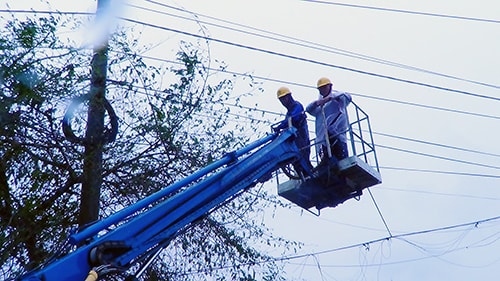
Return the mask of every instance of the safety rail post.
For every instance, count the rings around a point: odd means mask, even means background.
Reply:
[[[369,161],[369,154],[373,152],[373,158],[375,167],[379,172],[378,161],[376,154],[372,131],[371,130],[371,125],[368,116],[365,111],[360,108],[356,103],[352,102],[350,103],[353,105],[354,111],[353,113],[355,120],[350,121],[348,130],[349,130],[351,140],[351,144],[353,151],[353,155],[362,158],[368,165]],[[361,151],[358,156],[356,145],[357,140],[360,144]],[[363,124],[366,123],[368,135],[364,134]],[[368,140],[364,139],[368,137],[370,138]]]
[[[375,148],[375,144],[373,138],[373,134],[371,128],[370,122],[368,116],[367,118],[368,125],[369,131],[370,139],[372,147],[372,151],[374,156],[375,168],[376,166],[377,172],[381,173],[380,172],[379,166],[378,164],[378,160]]]
[[[364,140],[363,135],[362,125],[361,122],[365,120],[367,117],[366,113],[363,111],[357,106],[356,105],[356,110],[359,122],[358,120],[359,133],[362,143],[362,147],[364,159],[367,164],[368,162],[368,158],[367,154],[370,152],[366,150],[366,148],[367,142]],[[359,117],[360,113],[359,114],[360,110],[362,112],[364,117],[362,119]]]
[[[360,107],[359,109],[366,117],[367,127],[370,138],[370,142],[368,143],[367,141],[367,146],[372,149],[369,151],[373,153],[374,161],[375,162],[374,164],[376,167],[378,172],[379,172],[379,168],[378,161],[376,154],[375,145],[373,138],[372,129],[371,131],[371,126],[368,114],[366,114]]]

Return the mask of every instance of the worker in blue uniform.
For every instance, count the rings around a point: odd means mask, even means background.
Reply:
[[[300,151],[300,155],[305,161],[308,167],[303,167],[298,164],[294,164],[295,171],[306,176],[311,174],[312,166],[310,162],[310,142],[307,121],[307,117],[305,113],[303,105],[292,97],[292,94],[289,88],[285,87],[280,87],[277,91],[277,96],[282,105],[287,109],[286,117],[279,125],[273,128],[276,133],[290,126],[291,125],[297,129],[297,134],[295,140],[295,142]]]
[[[323,77],[317,81],[317,88],[321,98],[312,102],[306,107],[306,111],[310,114],[315,117],[315,121],[316,143],[319,148],[322,162],[326,159],[332,159],[338,161],[347,157],[348,153],[346,133],[349,125],[348,122],[347,110],[346,108],[352,100],[351,95],[345,92],[337,91],[333,89],[333,84],[330,79]],[[328,149],[328,143],[330,147]]]

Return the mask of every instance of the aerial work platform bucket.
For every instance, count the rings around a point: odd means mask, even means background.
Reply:
[[[349,122],[349,127],[346,133],[347,137],[350,142],[349,156],[337,162],[335,161],[321,164],[316,167],[312,176],[308,177],[291,177],[286,173],[291,179],[278,185],[278,194],[297,205],[308,210],[313,207],[319,210],[326,207],[334,207],[352,198],[359,198],[362,194],[363,189],[382,183],[382,180],[375,151],[375,147],[368,117],[368,115],[352,102],[348,108],[349,112],[348,116],[355,121]]]
[[[315,207],[319,210],[325,207],[334,207],[349,199],[361,196],[363,189],[381,183],[381,174],[356,156],[351,156],[340,161],[335,165],[330,168],[326,166],[319,169],[317,173],[312,177],[304,180],[296,180],[292,179],[278,185],[278,194],[288,200],[305,209],[309,209]]]

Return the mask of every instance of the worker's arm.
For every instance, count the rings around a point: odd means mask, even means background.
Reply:
[[[320,108],[321,108],[318,102],[321,100],[316,100],[307,105],[306,109],[306,113],[307,112],[313,116],[317,116],[321,111]]]
[[[293,126],[298,127],[305,118],[306,120],[306,117],[304,113],[304,109],[302,105],[300,103],[296,103],[292,109],[289,113],[290,118],[291,116]]]
[[[332,99],[336,99],[340,101],[341,102],[343,107],[347,107],[352,100],[352,96],[349,93],[345,92],[334,91],[332,94]]]
[[[291,118],[292,125],[297,128],[306,118],[304,111],[303,106],[297,103],[287,115],[286,119],[281,122],[275,129],[275,131],[279,131],[281,130],[289,127],[289,123],[288,119]]]

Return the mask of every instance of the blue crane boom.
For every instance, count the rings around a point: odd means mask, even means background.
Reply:
[[[40,267],[19,278],[24,281],[53,281],[80,280],[95,281],[100,276],[115,272],[124,272],[135,264],[144,267],[134,274],[138,275],[161,250],[196,221],[242,192],[260,182],[264,182],[271,178],[272,173],[280,169],[286,171],[287,165],[309,167],[308,159],[303,159],[295,141],[297,129],[291,127],[279,133],[273,133],[239,150],[227,154],[219,160],[165,188],[101,220],[70,236],[67,241],[75,249],[50,260]],[[307,210],[313,207],[319,210],[326,207],[334,207],[349,199],[361,196],[363,189],[381,182],[368,116],[356,104],[352,103],[356,119],[349,124],[348,134],[351,142],[351,155],[339,161],[330,158],[325,165],[318,165],[308,177],[294,177],[288,174],[291,180],[278,184],[278,194],[286,199]],[[373,155],[372,166],[369,155]],[[366,140],[366,133],[371,141]]]
[[[195,221],[240,192],[270,178],[271,173],[281,167],[294,161],[299,161],[299,151],[293,140],[295,129],[290,128],[280,134],[271,134],[240,150],[231,153],[201,170],[158,192],[71,236],[68,242],[79,246],[75,251],[50,262],[45,266],[21,278],[21,280],[41,281],[70,280],[85,280],[92,268],[102,265],[111,265],[116,268],[126,268],[159,247],[164,247],[183,230]],[[131,216],[142,210],[139,215]],[[252,149],[257,151],[248,154]],[[104,234],[98,234],[103,231],[108,231]]]

